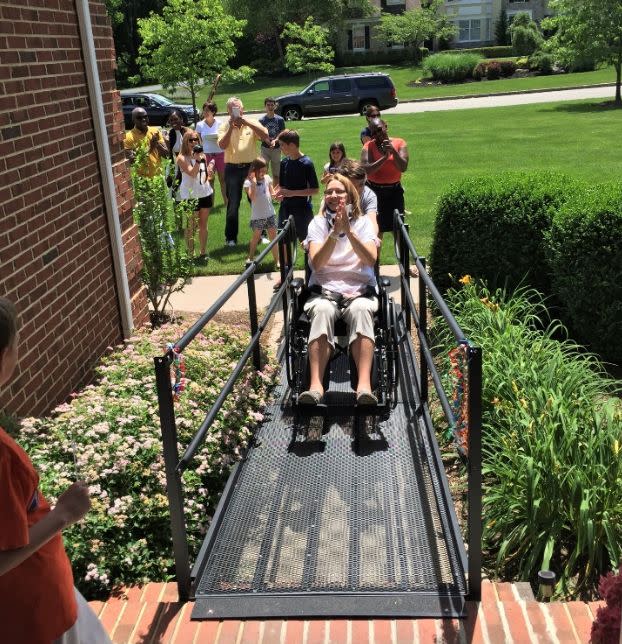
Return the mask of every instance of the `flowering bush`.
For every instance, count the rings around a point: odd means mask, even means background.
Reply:
[[[116,585],[170,579],[172,572],[171,539],[153,362],[153,357],[162,354],[167,341],[176,341],[184,332],[179,324],[168,324],[151,333],[138,332],[126,345],[105,358],[97,370],[99,382],[88,386],[69,403],[58,406],[50,419],[27,418],[22,423],[19,440],[41,474],[41,488],[51,502],[76,478],[84,478],[90,485],[92,508],[85,520],[64,532],[65,542],[73,567],[76,584],[87,597],[94,597]],[[253,429],[263,418],[262,412],[278,372],[274,361],[269,361],[260,373],[249,365],[244,370],[210,430],[191,467],[184,475],[185,491],[185,509],[191,553],[197,550],[231,466],[247,443]],[[226,381],[248,341],[248,330],[244,326],[211,324],[185,349],[187,385],[175,409],[181,450],[186,447]]]
[[[606,606],[599,608],[597,612],[596,619],[592,624],[591,637],[592,644],[607,644],[611,642],[618,642],[620,637],[622,613],[622,565],[620,565],[617,575],[610,571],[606,576],[601,577],[599,585],[599,594],[606,602]]]

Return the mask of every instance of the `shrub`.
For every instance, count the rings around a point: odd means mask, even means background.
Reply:
[[[501,67],[499,63],[495,61],[492,61],[487,64],[486,71],[486,76],[488,80],[498,80],[501,76]]]
[[[484,552],[488,560],[505,579],[535,581],[539,569],[552,569],[559,575],[558,595],[566,596],[590,596],[600,575],[617,565],[622,551],[622,407],[616,383],[605,376],[601,363],[570,342],[554,340],[560,331],[559,324],[546,325],[546,310],[538,293],[522,290],[510,296],[468,283],[463,289],[448,292],[448,304],[468,338],[483,349],[483,406]],[[452,345],[451,338],[444,336],[443,356]]]
[[[469,179],[451,187],[439,200],[431,251],[430,260],[435,282],[442,290],[451,286],[451,275],[469,274],[485,280],[492,286],[505,285],[512,288],[525,281],[545,293],[550,293],[549,270],[544,246],[543,233],[549,228],[552,216],[572,193],[573,181],[567,176],[550,174],[507,173],[494,176]]]
[[[591,632],[591,640],[592,644],[607,644],[613,642],[618,642],[620,639],[622,608],[622,564],[618,570],[617,574],[610,572],[605,576],[601,577],[599,584],[599,592],[600,596],[607,604],[598,608],[595,621],[593,622]]]
[[[543,39],[540,33],[537,25],[526,12],[521,12],[514,16],[510,29],[512,48],[515,56],[519,56],[530,55],[539,49],[543,43]]]
[[[423,68],[424,76],[434,78],[432,79],[448,83],[455,82],[459,82],[471,77],[474,69],[480,60],[480,56],[476,54],[444,53],[430,55],[423,62]]]
[[[573,336],[586,342],[596,351],[615,363],[622,365],[622,249],[622,184],[592,185],[563,205],[553,218],[551,229],[547,236],[553,280],[553,289],[560,301],[565,321],[571,329]]]
[[[163,353],[166,342],[178,340],[185,330],[178,324],[168,324],[151,333],[139,332],[125,347],[108,356],[97,370],[100,382],[88,386],[68,404],[59,405],[51,418],[23,420],[18,440],[31,457],[40,474],[43,492],[52,502],[76,476],[89,481],[93,507],[83,522],[64,531],[64,538],[75,576],[75,583],[87,597],[92,598],[119,584],[125,585],[170,579],[172,568],[170,526],[152,357]],[[276,367],[269,362],[260,374],[249,366],[245,368],[198,453],[194,467],[183,474],[186,489],[185,508],[191,552],[196,553],[216,505],[230,468],[248,441],[253,427],[261,420],[270,386],[275,381]],[[187,445],[230,374],[232,362],[237,360],[248,341],[248,328],[211,323],[185,351],[187,384],[175,408],[180,444]]]
[[[487,65],[487,61],[480,61],[475,67],[473,71],[472,76],[475,80],[480,80],[486,76]]]
[[[285,71],[279,58],[275,57],[276,58],[259,58],[251,60],[249,65],[255,69],[262,76],[280,76],[284,75]]]
[[[358,52],[340,52],[339,50],[336,54],[336,67],[349,67],[400,63],[412,61],[413,53],[412,48],[405,47],[404,49],[397,49],[380,51]],[[335,73],[341,73],[338,68]]]
[[[508,46],[495,46],[466,49],[454,49],[451,51],[458,53],[469,53],[478,54],[483,57],[491,59],[497,58],[510,57],[514,55],[512,48],[509,44]]]
[[[511,60],[503,60],[501,61],[494,61],[500,66],[500,70],[501,76],[505,78],[510,77],[515,73],[517,66],[515,62]]]
[[[529,65],[530,69],[538,71],[544,75],[550,75],[553,71],[555,60],[553,54],[541,51],[539,51],[529,57]]]

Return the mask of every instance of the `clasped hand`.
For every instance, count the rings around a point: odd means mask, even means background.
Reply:
[[[340,200],[336,212],[333,222],[334,232],[339,235],[344,234],[348,234],[350,231],[350,221],[346,209],[345,200]]]

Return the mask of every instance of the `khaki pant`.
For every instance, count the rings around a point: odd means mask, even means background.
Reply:
[[[261,157],[265,159],[268,164],[267,173],[271,175],[275,182],[278,182],[280,174],[280,170],[281,152],[279,147],[273,148],[267,148],[261,145],[260,152]]]

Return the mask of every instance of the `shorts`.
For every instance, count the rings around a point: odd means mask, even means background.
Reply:
[[[398,212],[403,213],[405,208],[404,197],[404,190],[400,183],[385,186],[369,182],[368,184],[371,190],[373,190],[377,197],[378,210],[377,223],[378,221],[379,232],[393,232],[393,223],[394,211],[398,209]]]
[[[260,155],[267,163],[270,168],[273,178],[278,182],[280,175],[280,168],[281,154],[280,147],[272,148],[261,146],[260,149]]]
[[[199,198],[197,201],[197,206],[196,210],[207,208],[211,208],[213,205],[213,193],[208,196]]]
[[[205,156],[207,165],[213,159],[215,164],[214,168],[217,173],[223,173],[225,168],[224,151],[219,153],[206,153]]]
[[[270,217],[262,219],[250,219],[250,228],[253,230],[267,230],[271,228],[276,228],[276,220],[274,215],[270,216]]]

